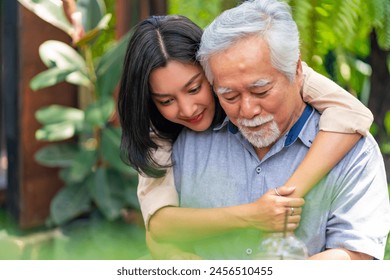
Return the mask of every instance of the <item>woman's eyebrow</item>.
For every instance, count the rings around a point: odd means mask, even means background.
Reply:
[[[152,92],[151,93],[152,96],[161,97],[168,97],[172,95],[167,93],[162,93]]]
[[[183,87],[184,90],[187,87],[202,74],[201,72],[200,72],[196,74],[187,81]],[[172,94],[167,93],[163,93],[151,92],[151,96],[152,95],[160,97],[168,97]]]
[[[183,88],[185,88],[189,86],[192,82],[202,74],[200,71],[199,73],[195,74],[184,86]]]

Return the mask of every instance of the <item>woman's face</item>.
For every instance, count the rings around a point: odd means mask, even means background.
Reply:
[[[202,69],[199,65],[194,65],[186,64],[176,61],[170,61],[167,66],[156,69],[151,72],[149,81],[152,94],[152,99],[160,113],[169,121],[183,125],[194,131],[203,131],[209,128],[213,120],[215,112],[215,103],[210,85],[207,80]]]

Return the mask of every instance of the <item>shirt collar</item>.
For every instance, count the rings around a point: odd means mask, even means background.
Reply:
[[[284,143],[284,147],[288,147],[289,146],[296,141],[307,121],[314,110],[310,105],[306,105],[306,106],[303,112],[300,117],[289,131],[287,135]]]
[[[227,116],[226,116],[222,123],[216,125],[213,129],[214,131],[218,131],[222,129],[224,127],[230,124],[230,122],[232,126],[233,124],[233,122],[232,124]],[[236,126],[236,128],[238,132],[238,128]],[[231,132],[234,134],[236,133]]]
[[[227,126],[228,131],[233,134],[235,134],[240,131],[239,130],[238,127],[233,124],[229,119],[227,116],[226,116],[224,120],[221,124],[217,125],[213,128],[214,131],[218,131]]]

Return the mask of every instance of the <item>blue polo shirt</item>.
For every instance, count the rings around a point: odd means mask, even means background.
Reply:
[[[262,160],[258,158],[253,147],[227,118],[221,126],[200,133],[184,129],[173,146],[174,173],[175,181],[179,195],[181,207],[208,208],[238,205],[255,201],[268,190],[283,185],[302,161],[318,132],[319,113],[308,106],[301,117],[291,129],[275,143]],[[305,198],[300,226],[295,233],[308,246],[309,256],[330,248],[343,248],[368,254],[382,260],[390,225],[390,211],[388,191],[383,159],[377,144],[370,134],[358,142],[355,146]],[[228,233],[195,245],[195,252],[206,259],[248,259],[258,249],[261,233],[254,229]]]

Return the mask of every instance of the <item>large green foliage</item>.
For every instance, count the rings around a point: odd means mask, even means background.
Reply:
[[[293,14],[299,28],[301,39],[301,48],[302,58],[318,71],[330,77],[360,99],[366,105],[371,104],[376,121],[372,127],[371,131],[377,138],[384,154],[390,154],[390,134],[388,124],[389,115],[382,114],[389,108],[386,104],[374,104],[379,101],[388,99],[385,95],[390,93],[385,90],[381,92],[373,92],[373,88],[377,89],[386,87],[386,80],[377,79],[378,75],[384,79],[390,79],[390,58],[387,54],[388,71],[378,70],[383,68],[376,65],[371,65],[372,57],[378,56],[378,49],[373,56],[371,46],[376,43],[381,51],[382,59],[387,60],[383,54],[390,51],[390,1],[386,0],[346,0],[342,1],[324,0],[311,1],[307,0],[291,0],[287,1],[292,7]],[[376,72],[376,79],[372,79],[373,71],[382,71],[381,73]],[[383,118],[385,127],[381,125]],[[376,84],[371,85],[372,80]]]
[[[207,26],[221,11],[221,10],[232,7],[239,1],[235,0],[226,1],[220,0],[191,0],[187,1],[177,0],[169,0],[169,14],[175,14],[182,15],[186,16],[193,21],[203,28]]]
[[[114,90],[119,80],[126,47],[130,33],[118,42],[110,44],[107,52],[103,50],[99,57],[92,49],[100,35],[107,30],[112,15],[106,13],[104,1],[81,0],[77,2],[83,14],[84,23],[86,34],[77,44],[77,49],[59,41],[51,40],[44,42],[39,49],[39,55],[48,69],[35,76],[30,83],[32,89],[37,90],[55,85],[64,81],[81,87],[80,94],[85,95],[85,100],[90,100],[81,108],[75,108],[54,104],[40,109],[35,113],[36,118],[43,126],[36,131],[36,139],[41,141],[56,142],[43,148],[36,153],[35,157],[38,162],[45,166],[61,168],[60,175],[65,184],[52,201],[50,211],[50,221],[55,224],[62,224],[88,212],[95,207],[109,220],[116,219],[124,207],[138,207],[136,197],[136,173],[122,162],[119,155],[119,150],[121,130],[113,125],[111,120],[115,112],[115,103],[113,97]],[[63,14],[62,7],[57,5],[58,1],[46,0],[19,0],[20,3],[34,12],[43,19],[69,33],[70,31],[66,18],[59,15]]]
[[[292,0],[287,1],[292,7],[293,14],[299,28],[301,39],[301,50],[303,59],[316,69],[324,74],[332,76],[339,83],[345,86],[353,93],[359,96],[366,104],[369,97],[368,79],[371,74],[370,65],[364,60],[370,53],[370,34],[374,29],[377,34],[379,46],[385,49],[390,49],[390,1],[386,0],[346,0],[342,1],[324,0],[313,1],[303,0]]]

